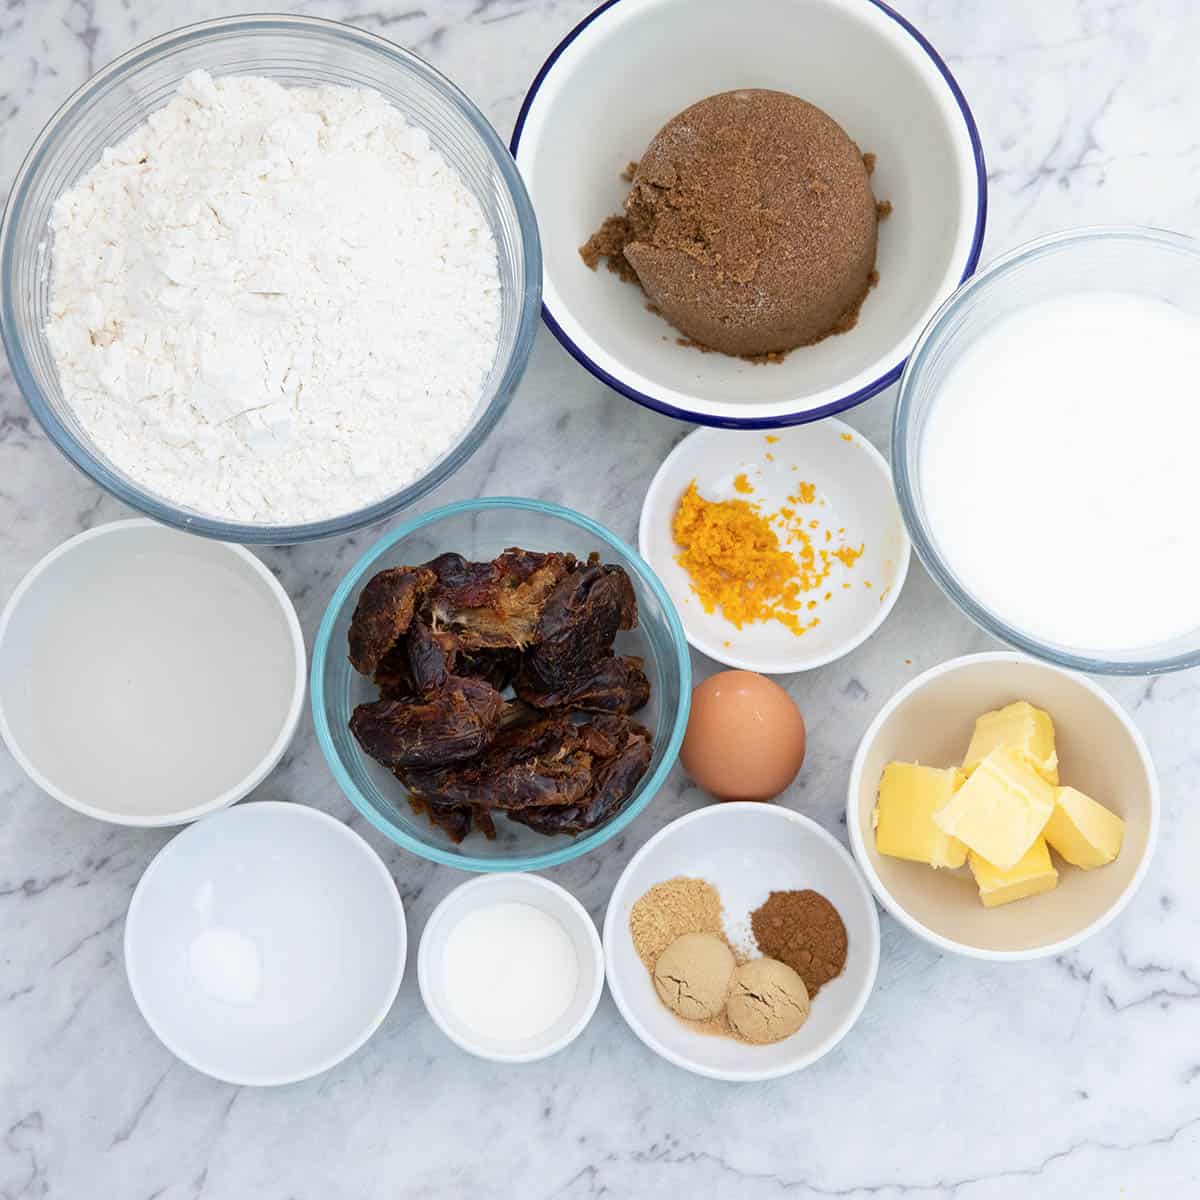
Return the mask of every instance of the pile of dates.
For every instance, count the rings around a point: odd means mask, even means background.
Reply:
[[[512,547],[490,562],[474,562],[448,552],[423,565],[393,567],[373,576],[361,593],[348,635],[351,666],[378,685],[380,699],[356,707],[349,728],[365,752],[393,772],[408,790],[410,803],[457,843],[474,829],[494,838],[496,811],[543,834],[575,834],[601,826],[623,806],[648,768],[652,755],[652,734],[629,716],[648,702],[651,689],[640,658],[615,654],[616,633],[637,626],[637,605],[631,582],[622,567],[602,564],[594,553],[585,563],[568,553],[539,553]]]

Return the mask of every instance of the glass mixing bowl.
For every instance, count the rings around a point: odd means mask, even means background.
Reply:
[[[406,523],[377,542],[355,565],[337,588],[320,625],[313,654],[311,676],[312,709],[319,744],[337,781],[349,800],[374,826],[400,846],[433,861],[473,871],[537,870],[563,864],[601,845],[626,827],[651,801],[675,762],[687,723],[691,691],[690,656],[680,619],[662,584],[640,556],[597,522],[566,508],[525,498],[489,498],[448,505]],[[626,803],[606,824],[573,838],[544,836],[497,814],[495,841],[474,831],[458,846],[409,805],[404,787],[391,773],[364,754],[347,726],[356,705],[378,698],[378,689],[349,666],[346,636],[361,590],[374,574],[391,566],[423,563],[449,550],[475,560],[489,560],[513,545],[537,551],[570,551],[580,558],[598,550],[603,561],[623,566],[631,579],[638,604],[638,627],[617,636],[617,653],[641,655],[652,690],[648,704],[634,716],[653,733],[653,756],[647,771]]]
[[[118,499],[160,521],[199,534],[239,543],[281,544],[323,538],[377,522],[419,499],[457,470],[482,443],[501,417],[525,368],[538,324],[542,274],[540,243],[529,198],[507,149],[483,115],[457,87],[418,57],[379,37],[335,22],[294,16],[244,16],[192,25],[147,42],[98,72],[63,105],[40,134],[17,174],[0,230],[0,330],[17,383],[49,437],[77,467]],[[166,104],[185,75],[200,68],[214,75],[262,75],[292,86],[337,85],[375,89],[423,128],[478,199],[497,243],[502,307],[498,351],[471,425],[458,442],[418,480],[362,509],[299,525],[232,522],[184,508],[140,485],[111,463],[92,443],[63,397],[45,332],[49,308],[51,251],[48,221],[54,201],[99,159],[103,150],[125,138],[155,110]]]
[[[1200,664],[1200,607],[1195,630],[1162,644],[1101,652],[1039,640],[1006,621],[966,587],[940,549],[926,511],[921,478],[921,444],[925,425],[943,380],[980,333],[1012,313],[1064,294],[1092,291],[1125,292],[1165,301],[1191,313],[1200,313],[1200,242],[1172,232],[1132,227],[1096,227],[1061,232],[1026,244],[998,259],[965,283],[941,308],[920,337],[902,377],[893,428],[892,465],[900,506],[916,552],[930,574],[955,604],[985,631],[1031,655],[1073,669],[1094,674],[1143,675],[1175,671]],[[1136,395],[1130,397],[1130,420],[1138,420]]]

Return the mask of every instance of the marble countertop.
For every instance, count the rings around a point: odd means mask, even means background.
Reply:
[[[1108,685],[1133,712],[1160,766],[1165,807],[1159,852],[1143,890],[1116,924],[1072,954],[1027,966],[994,966],[941,955],[885,917],[879,984],[861,1021],[836,1051],[805,1073],[767,1085],[736,1087],[693,1078],[656,1058],[628,1032],[607,996],[585,1035],[556,1059],[516,1070],[485,1064],[456,1051],[423,1012],[411,963],[395,1008],[368,1046],[326,1076],[282,1090],[233,1089],[174,1061],[139,1018],[125,981],[120,942],[126,903],[145,865],[171,833],[113,828],[73,814],[38,793],[0,751],[0,1197],[63,1200],[393,1200],[421,1197],[727,1196],[747,1200],[787,1197],[1142,1200],[1196,1194],[1200,1168],[1200,879],[1189,847],[1200,847],[1199,677],[1194,673]],[[1185,0],[894,0],[943,52],[972,103],[986,147],[992,198],[985,259],[1025,239],[1070,225],[1130,220],[1200,235],[1200,6]],[[624,401],[584,374],[544,331],[512,409],[481,453],[428,503],[510,491],[570,503],[633,538],[641,496],[659,461],[687,429]],[[857,740],[883,701],[911,676],[944,659],[992,644],[947,603],[915,562],[894,614],[874,639],[838,664],[785,681],[810,721],[810,761],[786,800],[843,837],[844,784]],[[142,39],[184,23],[253,6],[237,0],[10,0],[0,6],[0,178],[7,183],[42,122],[94,70]],[[280,7],[347,20],[406,44],[458,80],[505,134],[544,55],[590,7],[589,0],[319,0]],[[47,550],[76,531],[125,514],[52,449],[0,368],[0,597]],[[413,944],[433,906],[464,876],[406,855],[363,827],[332,781],[306,724],[284,762],[257,794],[315,805],[356,826],[382,854],[402,890]],[[551,873],[600,919],[612,884],[638,844],[667,821],[705,802],[677,771],[648,811],[604,850]],[[296,601],[309,641],[334,584],[375,533],[263,554]],[[850,422],[882,447],[895,397],[890,391],[849,414]]]

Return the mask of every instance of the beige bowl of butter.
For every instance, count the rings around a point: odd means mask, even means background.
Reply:
[[[1106,692],[1086,678],[1012,652],[994,652],[951,659],[917,677],[888,701],[864,735],[854,762],[848,790],[847,821],[852,849],[878,900],[901,923],[942,950],[992,960],[1027,960],[1061,953],[1103,928],[1119,914],[1139,886],[1151,859],[1159,824],[1159,784],[1146,744],[1130,718]],[[1124,839],[1115,861],[1097,870],[1063,870],[1054,889],[997,908],[981,905],[977,882],[967,867],[937,869],[879,853],[876,846],[875,815],[881,779],[889,762],[913,762],[946,768],[961,763],[971,741],[977,715],[1023,700],[1053,715],[1059,768],[1064,782],[1094,798],[1124,820]]]

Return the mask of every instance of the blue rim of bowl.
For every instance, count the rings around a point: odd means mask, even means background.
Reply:
[[[625,828],[645,809],[661,787],[676,760],[686,728],[691,696],[691,656],[678,612],[657,575],[636,550],[594,520],[564,506],[521,497],[487,497],[442,506],[404,524],[381,538],[358,560],[342,580],[326,608],[315,640],[310,677],[311,708],[319,746],[336,781],[351,804],[380,832],[405,849],[425,859],[467,871],[480,872],[534,871],[561,865],[599,847]],[[680,699],[663,759],[654,772],[642,781],[639,793],[618,815],[602,827],[555,851],[512,858],[482,858],[452,853],[419,840],[385,818],[363,796],[348,773],[334,745],[323,700],[326,661],[336,620],[349,596],[370,568],[390,549],[410,534],[450,516],[494,509],[514,509],[560,518],[582,529],[623,555],[658,601],[665,613],[680,669]]]
[[[562,346],[581,366],[621,395],[649,409],[671,418],[721,428],[754,430],[785,427],[813,422],[858,406],[897,381],[905,367],[908,355],[878,378],[849,395],[812,410],[799,413],[750,418],[723,417],[679,408],[627,385],[593,361],[567,334],[543,300],[541,308],[543,321]],[[975,227],[960,285],[973,275],[982,251],[988,207],[987,170],[979,131],[966,97],[948,67],[931,43],[913,24],[882,0],[865,0],[900,26],[924,51],[944,79],[957,104],[971,143],[976,170],[977,196]],[[547,76],[568,47],[595,21],[621,0],[606,0],[563,37],[534,77],[518,114],[510,142],[511,154],[516,157],[527,117]]]
[[[1200,240],[1168,230],[1126,225],[1105,225],[1069,229],[1031,240],[990,262],[983,270],[962,286],[939,308],[917,340],[902,376],[892,427],[891,460],[897,498],[913,548],[930,576],[957,608],[986,633],[1038,660],[1079,672],[1115,676],[1142,676],[1168,673],[1200,665],[1200,649],[1169,658],[1120,662],[1076,653],[1047,645],[1016,629],[978,602],[958,583],[937,550],[915,502],[914,467],[907,453],[907,434],[910,417],[913,380],[937,341],[944,322],[977,292],[1032,259],[1051,254],[1063,245],[1098,240],[1126,240],[1160,244],[1184,251],[1200,259]]]
[[[102,68],[71,94],[41,130],[17,172],[0,225],[0,333],[17,386],[48,437],[78,470],[118,500],[162,523],[202,536],[244,544],[280,545],[322,539],[378,523],[425,496],[463,466],[481,446],[505,412],[527,366],[535,338],[542,291],[543,268],[538,225],[525,184],[506,145],[480,110],[451,80],[415,54],[379,36],[336,21],[304,16],[252,14],[189,24],[137,45]],[[459,442],[427,475],[405,488],[355,512],[297,525],[248,524],[217,519],[171,505],[113,471],[61,422],[36,382],[18,336],[12,289],[14,251],[13,232],[27,199],[29,186],[60,126],[84,108],[92,96],[145,60],[201,40],[212,40],[231,33],[303,32],[358,43],[418,74],[461,112],[483,144],[503,180],[516,210],[525,277],[519,322],[511,356],[491,402]]]

